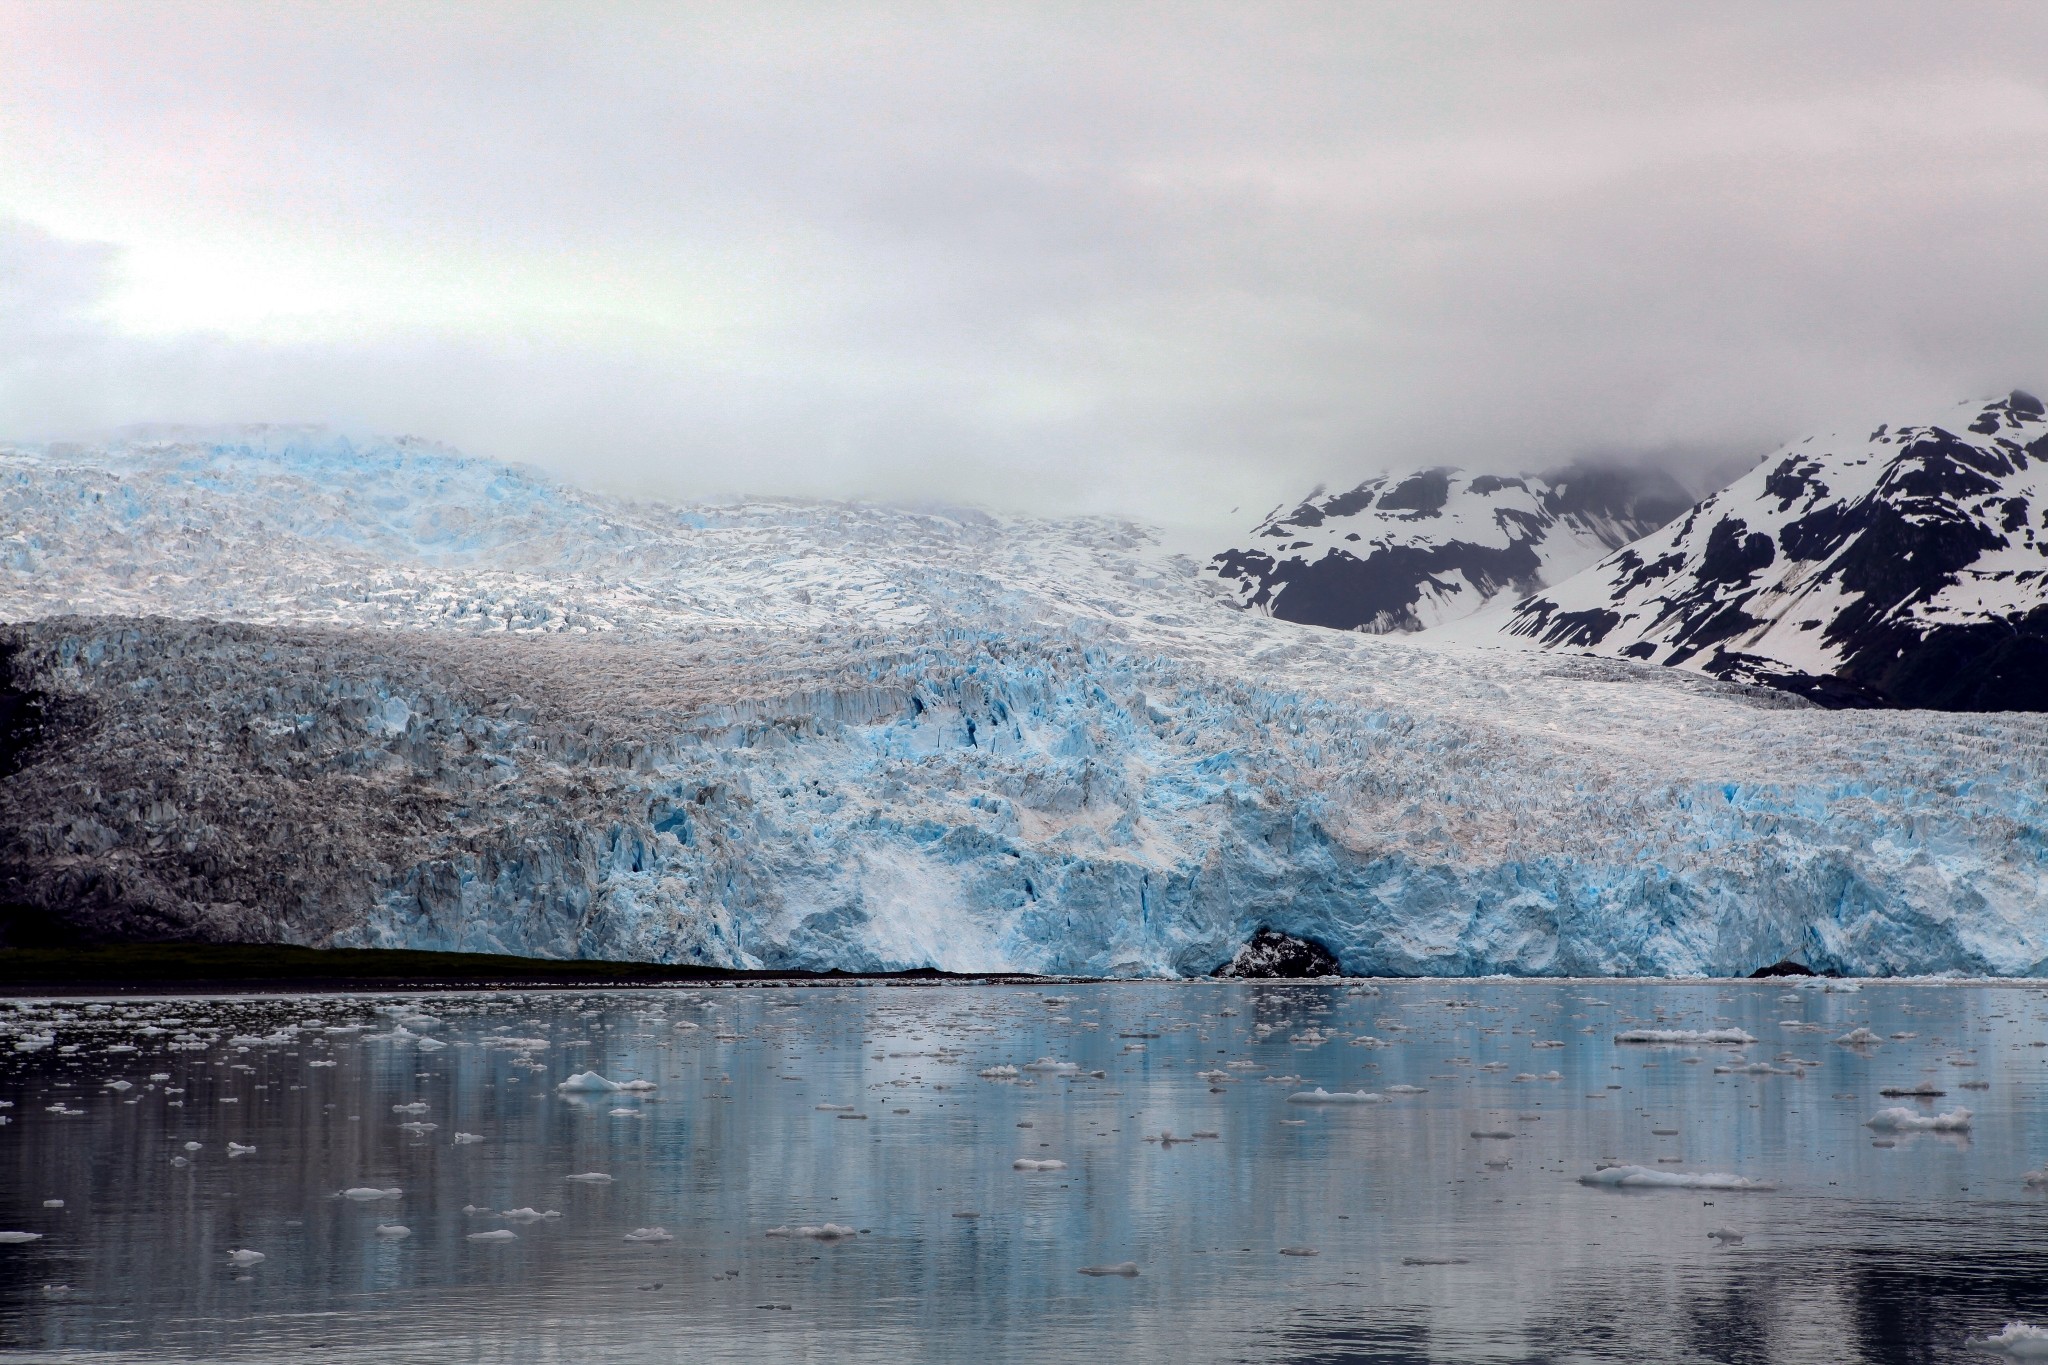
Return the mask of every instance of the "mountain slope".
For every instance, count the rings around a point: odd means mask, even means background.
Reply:
[[[1313,495],[1290,512],[1272,515],[1252,532],[1253,545],[1215,555],[1208,570],[1230,586],[1238,603],[1293,622],[1372,633],[1422,630],[1468,614],[1502,591],[1524,594],[1567,576],[1680,514],[1691,500],[1668,475],[1651,471],[1583,466],[1537,476],[1470,475],[1453,468],[1434,468],[1369,480],[1345,493],[1319,499]]]
[[[2048,740],[2030,718],[1820,710],[1794,697],[1676,670],[1518,650],[1477,653],[1281,622],[1219,601],[1214,582],[1128,524],[796,502],[669,506],[612,499],[450,452],[303,433],[0,454],[0,731],[0,903],[30,932],[446,948],[750,965],[1207,975],[1261,928],[1327,945],[1353,973],[1737,974],[1789,957],[1849,972],[2048,972]]]
[[[1772,684],[1831,704],[1971,710],[2048,710],[2048,426],[2040,399],[2018,391],[1999,401],[1965,403],[1933,422],[1814,437],[1790,444],[1670,525],[1517,606],[1503,630],[1540,646],[1691,668],[1722,678]]]

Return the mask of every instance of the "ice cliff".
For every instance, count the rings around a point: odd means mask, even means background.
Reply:
[[[1142,527],[1106,521],[1040,522],[961,511],[774,502],[673,506],[614,499],[416,443],[353,443],[323,432],[267,432],[0,452],[0,646],[6,677],[0,788],[0,893],[15,932],[195,936],[772,965],[1207,974],[1262,925],[1331,946],[1351,973],[1735,973],[1789,957],[1849,972],[2042,972],[2048,959],[2048,737],[2032,717],[1816,709],[1781,694],[1637,664],[1324,632],[1233,610],[1193,564],[1162,555]]]

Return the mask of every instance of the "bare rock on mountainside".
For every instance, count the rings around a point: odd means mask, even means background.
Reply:
[[[1670,525],[1516,606],[1506,635],[1554,650],[1591,652],[1780,687],[1832,706],[1895,706],[1961,711],[2048,710],[2048,415],[2040,398],[2017,390],[1999,401],[1966,403],[1933,421],[1810,437],[1787,445]]]
[[[1253,530],[1246,544],[1215,555],[1208,569],[1230,587],[1238,604],[1298,623],[1374,633],[1420,630],[1468,615],[1502,592],[1518,597],[1569,576],[1683,513],[1692,499],[1669,474],[1655,470],[1585,465],[1529,476],[1474,475],[1445,466],[1375,478],[1334,496],[1313,495],[1291,511],[1275,513]]]

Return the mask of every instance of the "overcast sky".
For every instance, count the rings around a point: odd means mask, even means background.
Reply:
[[[1843,417],[1893,419],[1962,397],[2048,383],[2048,3],[1331,4],[712,4],[34,4],[0,5],[0,439],[40,439],[135,421],[317,421],[429,437],[635,491],[901,496],[1199,522],[1416,462],[1527,470],[1590,452],[1645,454],[1695,468]]]

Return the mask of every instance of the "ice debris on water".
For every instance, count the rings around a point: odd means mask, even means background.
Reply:
[[[1879,1045],[1884,1039],[1867,1027],[1859,1027],[1833,1040],[1836,1044],[1852,1047]]]
[[[25,1231],[0,1231],[0,1244],[9,1244],[29,1242],[42,1239],[43,1234]]]
[[[1067,1164],[1059,1160],[1039,1160],[1028,1158],[1018,1158],[1012,1162],[1012,1169],[1020,1171],[1034,1172],[1064,1170]]]
[[[594,1071],[586,1071],[572,1076],[557,1085],[556,1090],[571,1093],[645,1092],[657,1089],[655,1083],[642,1080],[615,1082]]]
[[[500,1216],[509,1221],[521,1223],[531,1223],[562,1216],[555,1210],[541,1211],[528,1206],[501,1212]]]
[[[1715,1045],[1719,1044],[1750,1045],[1758,1040],[1740,1028],[1710,1030],[1673,1030],[1639,1029],[1622,1031],[1613,1035],[1616,1043],[1682,1045]]]
[[[453,1145],[464,1145],[482,1142],[486,1140],[485,1135],[458,1131],[453,1136]]]
[[[1093,1277],[1136,1277],[1141,1273],[1135,1262],[1126,1261],[1114,1264],[1078,1267],[1077,1273]]]
[[[340,1192],[341,1197],[360,1202],[401,1198],[402,1190],[397,1187],[380,1188],[376,1187],[363,1186],[349,1188]]]
[[[625,1234],[623,1241],[635,1243],[665,1243],[675,1239],[663,1227],[654,1227],[638,1228]]]
[[[400,1240],[411,1236],[411,1231],[408,1226],[392,1224],[380,1224],[375,1227],[375,1235],[379,1238],[390,1240]]]
[[[1602,1168],[1577,1178],[1582,1185],[1628,1189],[1672,1188],[1741,1191],[1768,1191],[1777,1188],[1773,1183],[1720,1172],[1659,1171],[1635,1165],[1616,1165]]]
[[[1971,1129],[1973,1118],[1972,1111],[1964,1106],[1938,1115],[1924,1116],[1904,1107],[1890,1107],[1881,1110],[1862,1125],[1878,1132],[1962,1132]]]
[[[1016,1079],[1020,1073],[1018,1067],[1011,1065],[999,1065],[983,1069],[977,1073],[980,1078],[987,1079]]]
[[[1723,1226],[1710,1231],[1706,1236],[1727,1246],[1739,1245],[1746,1239],[1744,1234],[1731,1228]]]
[[[1313,1257],[1319,1255],[1318,1249],[1304,1246],[1294,1246],[1292,1247],[1283,1247],[1278,1250],[1278,1255],[1293,1257]]]
[[[795,1227],[781,1226],[769,1229],[765,1235],[772,1237],[787,1237],[806,1238],[823,1241],[834,1241],[857,1236],[856,1230],[849,1226],[828,1222],[822,1225],[804,1225]]]
[[[2000,1332],[1991,1337],[1971,1341],[1969,1345],[1981,1352],[2016,1359],[2048,1359],[2048,1329],[2021,1322],[2007,1322]]]
[[[227,1253],[230,1264],[239,1267],[245,1267],[255,1265],[267,1259],[264,1253],[248,1249],[234,1249]]]
[[[1331,1092],[1320,1086],[1311,1091],[1296,1092],[1287,1096],[1286,1103],[1309,1105],[1350,1105],[1384,1103],[1386,1097],[1380,1093],[1362,1091],[1344,1092]]]
[[[587,1172],[566,1176],[567,1181],[596,1185],[613,1183],[613,1177],[609,1174],[597,1172]]]
[[[517,1234],[509,1229],[497,1229],[488,1231],[468,1234],[466,1239],[473,1242],[486,1243],[495,1243],[508,1242],[517,1239]]]
[[[257,1149],[255,1145],[244,1145],[230,1141],[227,1145],[227,1151],[230,1158],[247,1155],[255,1153]]]

